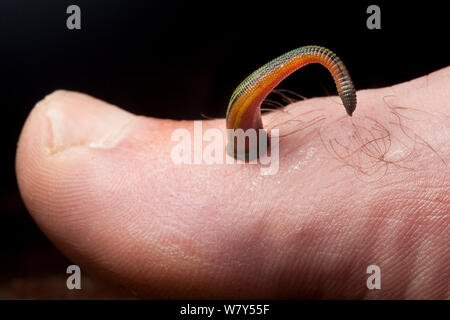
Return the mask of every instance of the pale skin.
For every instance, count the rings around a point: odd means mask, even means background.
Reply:
[[[17,177],[23,200],[37,224],[58,248],[84,270],[125,286],[140,297],[159,298],[285,298],[449,299],[450,223],[450,66],[426,76],[388,88],[357,91],[358,104],[352,119],[347,116],[337,97],[309,99],[289,105],[286,112],[279,111],[263,117],[266,128],[279,124],[281,133],[292,132],[302,126],[299,121],[285,121],[291,119],[306,121],[322,119],[280,140],[280,165],[278,174],[262,177],[258,165],[175,165],[169,155],[176,142],[171,141],[171,133],[177,128],[193,129],[193,123],[139,117],[87,95],[65,91],[54,92],[36,105],[25,123],[18,145],[16,164]],[[367,266],[377,264],[381,272],[381,290],[367,290]],[[225,129],[225,119],[203,121],[203,127]]]

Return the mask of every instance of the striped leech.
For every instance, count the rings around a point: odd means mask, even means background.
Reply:
[[[326,48],[318,46],[303,46],[286,53],[264,65],[251,74],[236,88],[231,97],[228,106],[226,116],[226,125],[228,133],[228,141],[227,152],[231,155],[237,158],[241,158],[244,154],[247,159],[250,152],[256,152],[256,150],[249,150],[249,145],[247,141],[238,152],[237,134],[235,130],[242,129],[244,133],[249,129],[255,129],[257,134],[263,129],[260,106],[269,93],[284,79],[291,74],[302,67],[311,63],[318,63],[324,66],[331,74],[334,80],[339,95],[342,101],[348,115],[351,116],[356,107],[356,92],[352,81],[346,67],[340,59],[333,52]]]

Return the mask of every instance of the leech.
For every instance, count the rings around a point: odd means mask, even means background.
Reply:
[[[310,63],[318,63],[326,67],[331,74],[336,85],[338,93],[342,101],[348,115],[351,116],[356,107],[356,92],[353,83],[345,66],[341,60],[331,51],[323,47],[317,46],[304,46],[291,51],[269,62],[248,76],[235,90],[232,95],[227,109],[226,118],[226,125],[228,133],[228,141],[227,152],[231,155],[237,158],[244,158],[248,159],[249,153],[256,154],[262,136],[258,136],[258,132],[263,131],[263,126],[260,106],[269,93],[284,79],[295,71]],[[238,133],[246,132],[250,129],[255,129],[258,141],[256,148],[247,141],[238,149]]]

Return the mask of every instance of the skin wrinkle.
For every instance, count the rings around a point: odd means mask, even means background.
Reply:
[[[384,295],[388,298],[390,294],[395,296],[395,290],[402,290],[398,284],[400,281],[398,277],[392,275],[392,273],[388,271],[397,269],[396,265],[408,264],[406,257],[401,255],[404,253],[408,254],[410,251],[402,250],[401,249],[398,255],[394,257],[389,255],[385,249],[379,245],[383,243],[391,238],[391,242],[399,241],[403,244],[403,238],[398,236],[398,231],[402,224],[392,224],[390,220],[382,217],[375,217],[375,222],[372,220],[367,220],[367,224],[372,226],[374,231],[379,230],[385,230],[385,232],[379,231],[371,235],[371,241],[373,245],[370,246],[372,254],[374,258],[371,263],[376,263],[383,270],[385,270],[382,275],[382,290],[384,291]],[[409,272],[405,269],[401,274],[405,277],[405,272]],[[408,249],[413,251],[413,247]],[[414,251],[410,253],[414,256]],[[380,252],[384,254],[379,255]],[[388,270],[385,269],[389,266]],[[375,298],[376,294],[374,294]]]
[[[408,245],[409,250],[403,250],[406,254],[404,259],[409,259],[412,266],[417,265],[420,260],[421,260],[419,256],[421,248],[421,242],[415,241],[414,237],[411,236],[410,233],[414,233],[419,227],[414,226],[416,225],[411,225],[409,230],[407,227],[403,228],[403,232],[399,233],[399,238],[404,239],[408,239]],[[409,272],[407,269],[407,278],[409,279],[408,284],[414,283],[416,277],[416,273],[411,269]],[[402,294],[406,293],[408,289],[408,285],[406,285]],[[423,265],[423,262],[418,264]]]
[[[320,247],[320,242],[325,241],[325,239],[329,239],[331,235],[329,234],[327,230],[322,230],[320,231],[327,235],[322,237],[323,236],[318,235],[315,225],[321,225],[317,220],[321,216],[312,216],[308,216],[310,221],[302,221],[300,228],[293,224],[291,233],[291,237],[290,243],[293,245],[287,245],[283,250],[289,252],[289,247],[296,247],[296,245],[302,244],[306,249],[301,253],[307,256],[310,256],[314,258],[316,253],[315,248]],[[294,260],[298,262],[294,264],[289,268],[293,270],[285,276],[292,276],[295,278],[294,274],[297,272],[300,274],[304,275],[304,271],[296,269],[297,263],[301,269],[302,260],[309,259],[306,257],[299,257]],[[309,234],[314,236],[311,241],[307,241],[305,236]],[[298,250],[294,250],[294,255],[298,255]],[[320,266],[320,261],[317,261],[317,265]],[[307,232],[310,228],[312,232]],[[339,235],[339,230],[335,232]],[[349,256],[351,256],[351,252],[348,252]],[[308,229],[305,229],[305,226],[308,226]],[[307,279],[307,274],[304,278]]]
[[[408,236],[407,231],[404,231],[402,235],[400,236],[399,237],[397,241],[396,239],[391,243],[403,243],[406,239],[410,239],[410,244],[406,246],[409,249],[404,251],[404,247],[402,247],[403,250],[396,250],[400,253],[400,257],[398,257],[399,261],[403,261],[403,263],[409,265],[409,263],[413,263],[415,262],[411,262],[405,261],[406,257],[401,257],[401,252],[404,252],[409,253],[409,251],[408,250],[413,250],[414,248],[414,244],[416,243],[412,237]],[[417,228],[421,228],[420,224],[418,224],[421,218],[423,218],[420,214],[417,219],[413,217],[415,223],[405,224],[405,226],[413,226],[411,227],[417,226]],[[392,218],[388,219],[384,219],[386,220],[386,224],[391,224],[392,222]],[[413,256],[419,251],[417,250],[411,252],[410,255]],[[410,279],[411,282],[414,278],[414,274],[411,274]],[[404,218],[402,218],[403,220],[399,220],[399,222],[404,222]],[[386,201],[382,201],[379,203],[387,203]],[[392,232],[393,236],[394,235],[398,232]],[[380,211],[381,211],[385,210],[381,207]],[[402,203],[401,199],[400,198],[400,203]],[[399,193],[400,195],[403,193]],[[411,213],[415,214],[414,212]],[[424,232],[420,233],[421,234]],[[413,265],[415,264],[410,264]]]

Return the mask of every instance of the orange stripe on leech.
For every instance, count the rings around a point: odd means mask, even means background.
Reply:
[[[308,64],[313,63],[319,63],[329,70],[334,79],[339,73],[339,68],[332,68],[337,65],[330,59],[326,59],[322,56],[315,56],[311,54],[310,55],[296,56],[277,67],[256,81],[252,87],[246,91],[242,92],[241,96],[237,99],[234,106],[231,111],[230,118],[233,119],[232,126],[235,130],[241,126],[242,119],[246,114],[248,112],[257,112],[254,110],[249,110],[252,105],[256,109],[263,101],[268,94],[285,78],[290,74]],[[336,83],[340,88],[340,82]],[[255,105],[256,102],[259,105]]]
[[[254,84],[252,88],[245,92],[237,99],[235,107],[240,106],[236,110],[236,118],[233,124],[233,129],[241,128],[241,121],[244,116],[247,112],[256,112],[253,110],[249,110],[250,107],[258,108],[265,98],[276,85],[285,77],[286,73],[289,73],[289,69],[291,69],[291,65],[285,64],[268,73],[264,76],[259,79]],[[249,101],[245,105],[239,106],[240,102],[239,100]],[[232,110],[232,117],[234,110]]]
[[[244,127],[246,128],[249,126],[242,126],[242,119],[250,113],[252,114],[260,111],[256,110],[260,105],[265,96],[269,93],[270,89],[264,84],[256,86],[245,93],[242,97],[243,103],[236,112],[237,112],[236,117],[233,128],[235,129]],[[256,129],[258,128],[253,128]]]
[[[234,110],[232,110],[232,114],[234,117],[233,125],[233,129],[235,130],[242,127],[242,124],[241,124],[243,116],[247,113],[253,104],[253,103],[257,97],[257,93],[255,94],[255,90],[251,90],[243,93],[241,97],[239,97],[237,101]]]
[[[235,130],[241,127],[241,123],[243,115],[247,112],[252,103],[257,97],[258,92],[257,91],[258,87],[255,83],[255,86],[244,91],[242,93],[236,101],[231,111],[231,115],[234,119],[233,124],[233,129]]]

